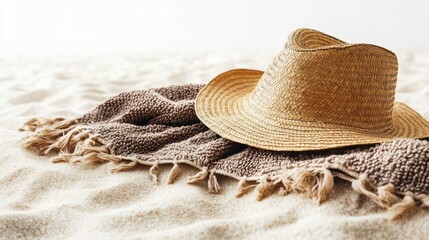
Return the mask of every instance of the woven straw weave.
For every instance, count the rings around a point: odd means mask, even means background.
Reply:
[[[404,104],[394,101],[398,66],[395,54],[383,48],[368,44],[349,44],[320,32],[308,29],[299,29],[291,34],[285,47],[264,72],[256,70],[242,69],[231,70],[221,74],[209,83],[199,94],[196,101],[196,111],[199,118],[207,126],[221,136],[234,141],[263,149],[281,151],[295,151],[325,149],[345,146],[387,142],[399,137],[408,138],[421,138],[429,136],[429,123],[416,112]]]

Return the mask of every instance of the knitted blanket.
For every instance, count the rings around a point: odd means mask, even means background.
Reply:
[[[174,164],[168,176],[168,183],[173,183],[180,175],[180,164],[188,164],[200,170],[197,174],[188,178],[188,183],[196,183],[207,179],[207,187],[210,193],[218,193],[222,191],[216,176],[220,174],[239,180],[236,196],[239,197],[254,189],[258,192],[258,201],[275,193],[286,195],[290,193],[303,193],[321,203],[327,200],[334,185],[334,177],[349,181],[353,189],[359,193],[366,196],[383,208],[388,209],[386,217],[395,218],[414,205],[429,206],[429,143],[425,140],[399,139],[392,142],[372,145],[356,146],[328,150],[299,152],[277,152],[258,149],[230,141],[219,136],[200,122],[194,111],[194,99],[203,85],[190,84],[122,93],[109,99],[84,115],[75,119],[54,118],[50,119],[35,118],[28,120],[20,130],[29,132],[23,141],[23,146],[41,155],[50,155],[53,162],[90,163],[117,162],[112,172],[128,170],[140,164],[150,166],[149,175],[155,183],[159,183],[159,164]]]

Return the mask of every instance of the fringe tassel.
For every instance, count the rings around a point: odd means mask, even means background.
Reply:
[[[220,190],[221,189],[219,185],[215,174],[215,170],[211,170],[210,173],[208,183],[208,187],[209,193],[218,193]]]
[[[393,205],[387,209],[387,214],[389,219],[394,220],[399,218],[403,213],[412,208],[416,205],[416,203],[412,197],[407,195],[406,195],[401,201]]]
[[[110,154],[110,150],[92,137],[90,137],[84,140],[81,139],[79,143],[75,145],[74,150],[71,154],[66,151],[61,150],[57,157],[52,157],[51,161],[55,163],[60,162],[66,162],[75,163],[79,162],[86,163],[93,163],[93,164],[97,163],[108,162],[108,161],[118,163],[125,159],[121,157]]]
[[[26,137],[23,143],[23,146],[28,149],[32,150],[40,155],[46,155],[52,152],[61,152],[69,153],[73,152],[75,146],[77,141],[71,142],[72,137],[84,131],[83,129],[77,127],[77,120],[65,120],[61,118],[49,119],[39,119],[35,118],[28,121],[18,130],[27,131],[35,132],[34,133]]]
[[[90,133],[90,130],[78,126],[78,120],[65,120],[64,118],[44,119],[35,118],[28,120],[19,130],[35,132],[24,139],[23,146],[28,149],[36,152],[41,155],[48,155],[52,153],[57,153],[59,156],[52,157],[51,161],[55,163],[60,162],[69,162],[73,163],[80,162],[90,163],[113,162],[118,163],[125,160],[134,162],[137,159],[130,157],[118,156],[111,153],[109,145],[105,145],[99,140],[99,136]],[[128,163],[127,166],[131,167],[134,163]],[[118,169],[124,168],[124,165]]]
[[[205,179],[208,176],[209,172],[208,174],[208,169],[207,167],[203,167],[202,170],[193,176],[189,177],[187,183],[195,183]]]
[[[265,198],[272,195],[274,192],[276,186],[277,185],[273,182],[268,181],[268,177],[265,175],[261,177],[262,178],[258,181],[261,182],[257,185],[255,190],[258,192],[257,200],[260,201]]]
[[[158,184],[159,182],[159,162],[160,161],[156,160],[149,170],[150,175],[155,184]]]
[[[33,132],[37,129],[40,127],[38,126],[45,125],[41,123],[41,119],[37,118],[30,118],[24,123],[22,127],[18,128],[19,131],[29,131]],[[51,120],[51,122],[56,121],[60,121],[65,119],[62,118],[55,118]],[[51,124],[48,125],[52,125],[52,122]]]
[[[177,161],[173,161],[173,166],[168,177],[167,183],[170,184],[174,183],[174,182],[176,179],[180,174],[180,172],[181,172]]]
[[[367,174],[362,174],[359,178],[352,181],[352,186],[355,191],[368,197],[374,202],[383,208],[387,209],[387,213],[388,218],[393,220],[398,218],[400,216],[407,210],[408,210],[416,205],[414,198],[408,195],[403,196],[403,198],[398,202],[399,198],[395,191],[394,185],[390,183],[384,186],[376,187],[370,183]],[[421,205],[424,206],[423,200]],[[373,192],[377,191],[377,194]]]
[[[382,187],[377,188],[371,184],[370,183],[368,178],[366,174],[361,174],[359,178],[352,181],[352,188],[357,192],[366,196],[383,208],[389,208],[393,202],[392,201],[392,195],[393,195],[395,191],[393,185],[389,185]],[[378,194],[377,194],[373,192],[377,190]]]
[[[316,175],[311,172],[305,169],[302,171],[296,171],[293,188],[297,191],[300,192],[307,193],[307,196],[311,198],[315,198],[317,197],[316,186],[318,179],[317,181]]]
[[[279,193],[280,194],[284,196],[285,196],[293,192],[294,190],[293,186],[294,184],[293,180],[287,175],[281,178],[281,182],[283,186],[281,186]]]
[[[325,168],[321,168],[318,172],[317,184],[314,187],[315,192],[317,189],[317,193],[316,197],[319,204],[320,204],[328,200],[329,194],[332,190],[334,185],[334,181],[333,176],[330,170]]]
[[[425,208],[429,207],[429,196],[423,195],[419,197],[419,198],[421,202],[421,207]]]
[[[78,142],[80,142],[79,137],[81,137],[82,133],[83,133],[83,129],[78,128],[74,128],[68,132],[62,137],[58,138],[58,140],[54,142],[44,151],[44,155],[48,155],[51,152],[58,152],[58,151],[66,153],[70,153],[74,152],[74,150]]]
[[[109,170],[112,173],[114,173],[127,170],[134,168],[136,165],[137,167],[137,163],[136,161],[132,161],[127,164],[121,164]]]
[[[281,178],[282,187],[280,191],[280,195],[287,195],[292,192],[297,192],[306,193],[309,198],[316,199],[319,205],[320,204],[326,201],[332,189],[334,184],[333,175],[329,169],[321,168],[297,168],[295,169],[287,170]]]
[[[379,197],[386,205],[390,206],[394,203],[398,201],[398,198],[395,193],[395,188],[393,184],[389,183],[389,184],[377,188],[377,192]]]
[[[26,121],[23,125],[23,126],[18,129],[20,131],[29,131],[34,132],[38,129],[46,127],[50,127],[52,129],[65,129],[77,123],[77,120],[65,120],[64,118],[58,117],[56,118],[48,119],[36,118],[32,118]]]
[[[257,184],[249,184],[247,181],[246,177],[242,177],[238,183],[237,191],[236,192],[235,196],[238,198],[249,192],[249,191],[257,186]]]

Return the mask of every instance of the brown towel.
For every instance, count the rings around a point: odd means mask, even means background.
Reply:
[[[22,130],[31,131],[22,144],[27,148],[33,150],[41,155],[52,155],[53,162],[81,162],[88,163],[111,162],[120,163],[112,172],[130,169],[139,164],[150,165],[150,176],[158,183],[158,164],[174,164],[167,181],[171,183],[180,175],[179,163],[186,163],[201,170],[194,176],[188,178],[188,183],[194,183],[208,178],[208,188],[210,192],[217,193],[221,191],[216,175],[221,174],[240,180],[238,184],[237,197],[242,195],[254,188],[258,191],[258,200],[277,192],[284,195],[294,192],[303,192],[320,203],[326,200],[334,184],[333,178],[337,177],[350,181],[354,190],[368,197],[382,207],[390,210],[387,215],[391,218],[397,217],[405,210],[417,204],[424,206],[429,205],[429,170],[429,143],[425,140],[399,139],[389,143],[318,151],[296,152],[277,152],[258,149],[230,141],[219,136],[202,124],[196,116],[194,109],[194,99],[203,85],[184,85],[122,93],[109,99],[88,113],[76,119],[68,120],[62,118],[46,119],[33,118],[26,122]]]

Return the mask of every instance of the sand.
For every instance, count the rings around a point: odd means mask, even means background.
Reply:
[[[229,53],[225,52],[136,54],[132,55],[64,56],[5,56],[0,59],[0,239],[185,239],[257,239],[278,238],[305,239],[363,239],[404,238],[425,239],[429,234],[429,211],[415,208],[399,220],[390,222],[383,217],[383,210],[351,190],[349,183],[336,181],[336,185],[329,201],[319,206],[313,201],[299,194],[284,196],[275,195],[260,202],[256,201],[256,194],[252,193],[238,199],[234,197],[237,182],[224,176],[218,179],[223,191],[217,195],[209,194],[205,187],[186,184],[186,177],[198,171],[182,165],[182,174],[175,184],[169,185],[165,183],[170,167],[161,166],[161,183],[155,186],[150,178],[147,167],[141,166],[129,172],[107,173],[113,164],[89,165],[61,163],[53,164],[48,159],[23,150],[18,143],[24,134],[15,130],[27,119],[34,116],[45,117],[63,116],[73,118],[91,109],[111,96],[124,91],[186,83],[205,83],[222,71],[238,67],[264,69],[276,53],[252,52]],[[429,51],[416,53],[406,52],[398,54],[400,65],[397,99],[409,105],[429,120]]]

